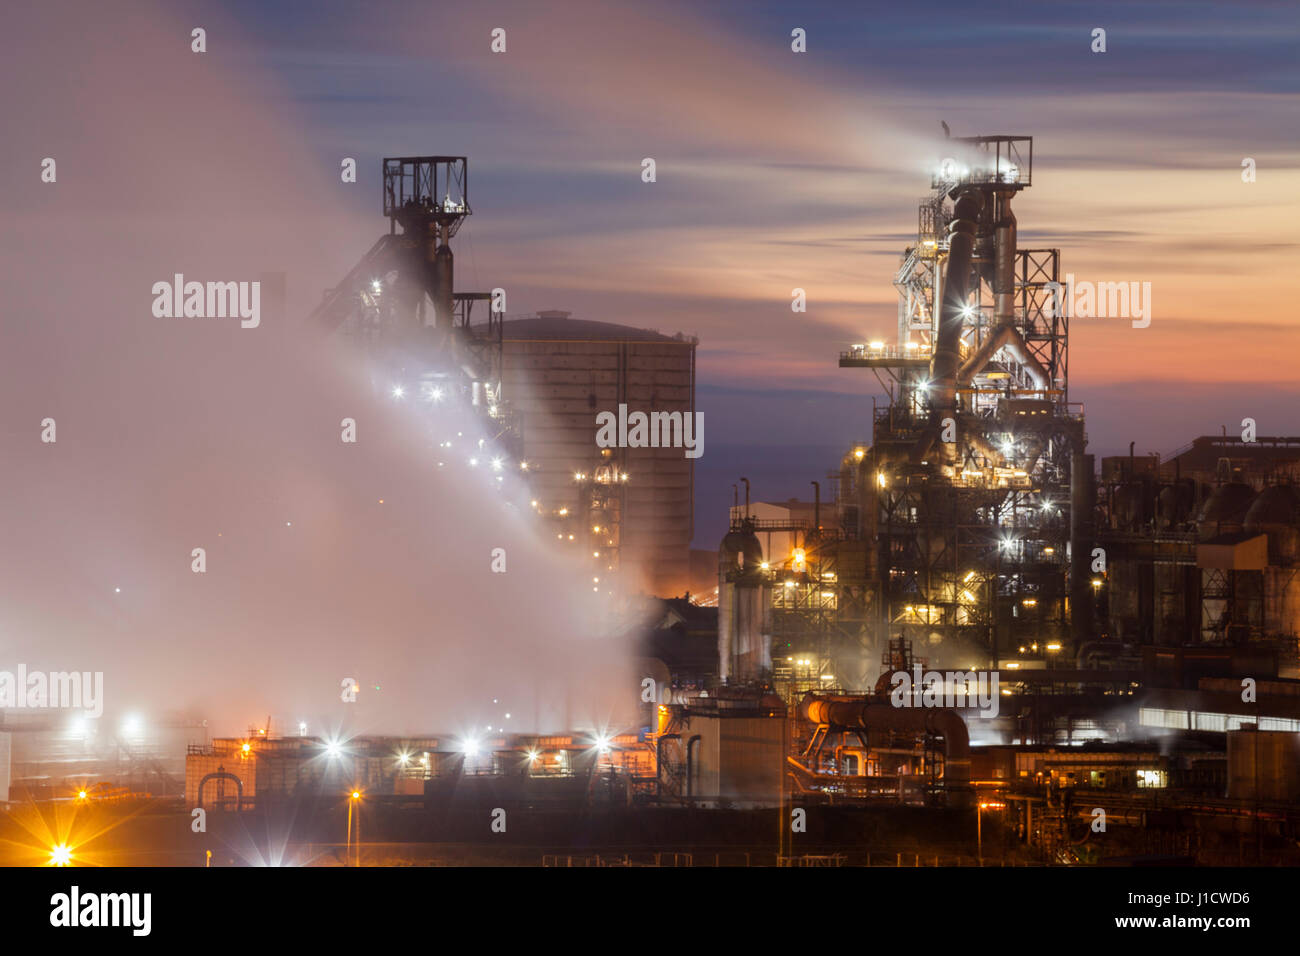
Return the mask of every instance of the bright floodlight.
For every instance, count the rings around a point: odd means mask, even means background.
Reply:
[[[500,457],[498,457],[493,459],[491,463],[493,470],[497,471],[501,471],[503,466],[503,459]]]
[[[124,734],[130,736],[136,736],[140,735],[143,725],[141,718],[136,715],[130,715],[124,719],[121,729]]]
[[[611,739],[603,734],[599,734],[596,738],[596,746],[599,753],[608,753],[611,748]]]
[[[50,865],[60,867],[69,866],[71,858],[71,849],[64,842],[51,847]]]
[[[340,755],[341,749],[339,745],[336,741],[331,741],[326,743],[326,754],[331,757],[336,757]]]
[[[397,385],[392,388],[391,393],[393,397],[399,399],[403,397],[405,392],[404,388],[400,385]]]
[[[463,754],[470,757],[479,755],[479,746],[477,741],[471,738],[462,743],[461,748]]]

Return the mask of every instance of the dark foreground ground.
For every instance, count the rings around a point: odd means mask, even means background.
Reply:
[[[1293,863],[1298,849],[1247,833],[1221,839],[1172,827],[1115,827],[1102,836],[1082,831],[1068,856],[1049,856],[1027,845],[994,814],[985,812],[978,836],[974,811],[904,807],[808,806],[796,821],[791,807],[753,810],[656,807],[597,809],[513,806],[435,807],[362,798],[355,807],[350,838],[347,800],[304,800],[235,811],[210,810],[200,817],[174,800],[150,800],[102,805],[73,801],[16,803],[0,816],[0,866],[48,866],[55,846],[69,847],[73,866],[589,866],[598,865],[727,866],[1017,866],[1057,863],[1132,865],[1136,863],[1239,865]]]
[[[574,865],[773,866],[780,855],[813,865],[975,865],[978,853],[972,813],[914,808],[867,809],[834,807],[810,807],[799,832],[791,833],[790,808],[779,818],[777,810],[711,810],[676,808],[566,811],[562,809],[492,808],[427,810],[419,806],[390,806],[362,801],[354,816],[353,840],[348,839],[347,803],[302,802],[235,812],[208,811],[202,822],[174,802],[145,801],[99,808],[66,802],[18,804],[0,818],[0,865],[45,865],[55,845],[71,846],[74,864],[106,866],[386,865],[511,866]],[[996,825],[984,822],[984,857],[991,862],[1027,862]]]

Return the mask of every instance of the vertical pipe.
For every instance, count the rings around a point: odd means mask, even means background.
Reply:
[[[1093,472],[1095,456],[1075,451],[1071,464],[1071,559],[1070,578],[1072,635],[1077,649],[1095,636],[1095,613],[1090,584],[1090,561],[1095,532],[1096,491]]]
[[[949,227],[949,248],[943,284],[943,296],[939,318],[939,328],[931,361],[930,374],[934,398],[932,427],[940,424],[944,418],[956,418],[957,373],[961,363],[960,342],[965,313],[968,307],[969,285],[979,217],[983,207],[983,198],[977,190],[967,188],[960,193],[954,207],[954,217]],[[951,460],[956,456],[957,444],[944,442],[943,446],[945,457]]]
[[[996,321],[998,325],[1009,324],[1014,321],[1015,270],[1017,235],[1017,220],[1011,209],[1011,200],[1014,195],[1014,189],[996,192],[995,255],[993,289]]]
[[[814,480],[810,482],[814,489],[815,494],[814,507],[814,531],[820,531],[820,487],[819,482]]]
[[[730,532],[720,546],[718,560],[718,672],[720,680],[725,684],[731,676],[733,653],[733,634],[736,593],[735,582],[729,579],[729,572],[736,567],[736,553],[732,546],[732,538]]]

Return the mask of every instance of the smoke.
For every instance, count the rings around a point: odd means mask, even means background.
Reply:
[[[304,150],[270,79],[250,73],[232,29],[207,16],[209,54],[191,53],[190,24],[145,6],[76,4],[8,13],[10,34],[25,40],[2,64],[7,138],[0,267],[6,299],[0,381],[6,495],[1,503],[0,667],[105,672],[106,721],[183,711],[206,718],[213,732],[237,732],[272,715],[274,732],[330,730],[407,733],[619,724],[621,700],[633,700],[622,647],[602,633],[604,614],[584,577],[557,563],[527,516],[527,494],[509,463],[469,465],[479,436],[457,413],[375,391],[364,360],[298,321],[384,227],[371,209],[360,215],[350,190],[379,190],[340,182],[339,159]],[[251,282],[284,272],[289,301],[277,309],[263,292],[261,324],[246,330],[237,318],[156,318],[152,286],[179,274],[198,282]],[[346,677],[360,685],[355,704],[340,699]],[[357,421],[357,442],[341,441],[344,418]],[[40,181],[45,157],[56,160],[56,182]],[[496,548],[505,550],[505,574],[491,570]],[[45,420],[54,419],[56,441],[42,442]],[[204,549],[205,572],[192,570],[196,548]]]

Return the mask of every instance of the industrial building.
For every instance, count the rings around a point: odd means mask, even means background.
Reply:
[[[678,594],[688,586],[694,503],[693,462],[680,448],[648,447],[598,448],[596,414],[626,408],[685,416],[695,413],[695,338],[572,318],[569,312],[554,310],[504,321],[501,385],[512,405],[538,513],[547,519],[548,533],[581,554],[591,553],[601,573],[620,575],[622,588],[659,595]]]
[[[572,735],[514,735],[481,737],[402,737],[354,736],[339,740],[308,736],[250,736],[218,739],[189,748],[185,766],[186,805],[239,812],[296,800],[333,799],[353,792],[371,801],[424,802],[433,805],[467,796],[456,791],[471,787],[473,781],[507,781],[519,799],[566,799],[576,791],[580,797],[596,776],[619,783],[602,791],[606,799],[616,792],[627,803],[637,790],[654,791],[654,754],[633,734],[604,737]]]
[[[183,790],[186,749],[209,739],[205,722],[191,715],[175,713],[157,714],[147,721],[131,714],[116,722],[88,717],[77,712],[11,709],[0,711],[0,801],[44,799],[67,800],[89,787],[97,793],[105,788],[161,797],[178,794]]]
[[[1202,437],[1166,460],[1131,453],[1095,462],[1069,381],[1069,320],[1054,307],[1060,251],[1019,247],[1014,206],[1034,180],[1032,139],[1021,135],[949,139],[893,281],[899,293],[898,341],[854,344],[839,355],[840,368],[876,375],[887,398],[871,408],[869,439],[848,442],[829,472],[810,471],[811,501],[752,501],[749,479],[738,475],[728,529],[716,552],[716,598],[648,601],[636,642],[642,684],[638,727],[542,735],[319,738],[248,736],[192,744],[184,766],[187,804],[241,813],[305,799],[346,801],[350,792],[435,820],[466,806],[548,808],[587,825],[592,808],[623,814],[615,844],[671,811],[779,812],[780,860],[787,860],[786,811],[814,807],[861,812],[831,837],[855,843],[864,814],[957,823],[981,861],[987,826],[1013,838],[1027,860],[1077,865],[1141,852],[1207,863],[1300,862],[1300,473],[1300,438]],[[693,413],[696,340],[574,318],[564,311],[470,323],[470,300],[452,294],[449,240],[469,208],[457,157],[385,161],[394,229],[321,309],[386,363],[460,396],[531,475],[534,513],[557,542],[613,573],[644,574],[627,588],[677,595],[688,578],[693,492],[691,461],[676,448],[599,448],[595,414],[623,407]],[[401,186],[409,166],[419,188]]]
[[[569,312],[552,310],[506,320],[504,288],[483,292],[456,292],[452,240],[471,213],[466,156],[384,158],[382,208],[390,227],[337,286],[327,291],[313,318],[322,328],[351,340],[368,358],[377,391],[472,408],[490,445],[519,466],[531,484],[533,507],[560,545],[580,555],[608,590],[666,595],[685,590],[689,581],[689,548],[693,530],[693,459],[674,447],[597,447],[597,414],[625,409],[681,417],[695,413],[695,338],[572,318]]]
[[[1300,826],[1300,789],[1293,783],[1296,723],[1300,495],[1294,490],[1300,438],[1200,438],[1172,457],[1107,457],[1098,473],[1087,443],[1082,404],[1072,401],[1068,377],[1069,318],[1056,307],[1061,255],[1056,248],[1020,248],[1013,203],[1033,182],[1032,139],[1020,135],[950,139],[893,282],[899,292],[898,341],[857,343],[839,355],[841,368],[871,370],[888,399],[872,408],[871,439],[850,444],[837,469],[813,481],[813,502],[751,502],[747,478],[718,553],[718,687],[684,694],[684,714],[748,687],[754,703],[773,693],[788,724],[790,799],[978,807],[1002,819],[1038,852],[1058,862],[1078,862],[1088,828],[1071,798],[1078,790],[1105,789],[1117,824],[1152,833],[1155,807],[1188,807],[1170,844],[1223,862],[1234,858],[1233,827],[1282,854]],[[996,689],[991,713],[943,697],[979,676]],[[904,675],[936,690],[924,707],[889,694]]]
[[[1248,648],[1275,659],[1282,673],[1297,677],[1297,636],[1300,632],[1300,495],[1294,482],[1300,478],[1300,437],[1259,437],[1251,443],[1237,438],[1205,436],[1163,461],[1155,456],[1110,457],[1102,461],[1098,543],[1105,551],[1108,569],[1102,594],[1107,632],[1120,645],[1225,645]]]

